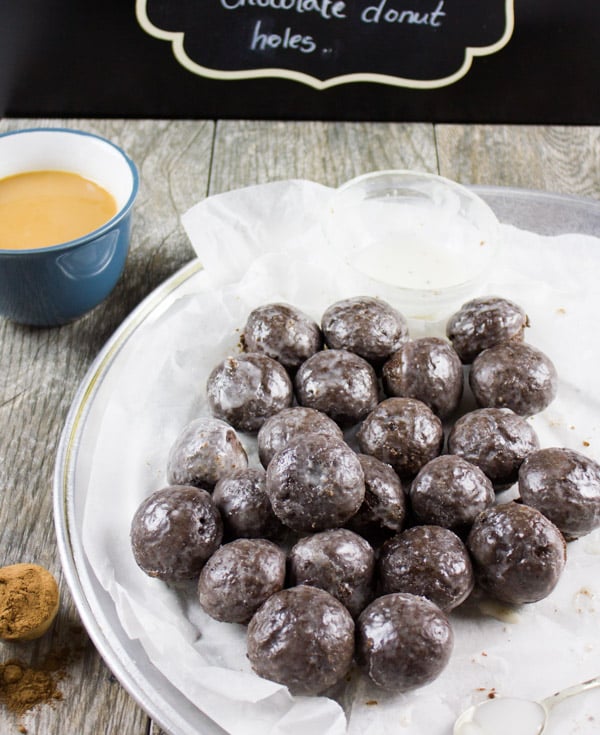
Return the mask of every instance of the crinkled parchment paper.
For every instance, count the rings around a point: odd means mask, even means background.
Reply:
[[[328,697],[291,697],[284,688],[253,675],[245,655],[245,628],[211,621],[195,601],[194,585],[174,588],[145,576],[136,566],[129,545],[129,522],[142,499],[165,484],[166,453],[186,422],[206,412],[205,381],[211,368],[228,354],[238,352],[240,332],[249,311],[261,303],[283,300],[295,304],[318,320],[326,306],[342,297],[364,293],[365,279],[333,258],[319,221],[333,190],[310,182],[294,181],[259,186],[208,198],[185,214],[182,221],[204,267],[189,283],[184,296],[166,301],[123,348],[110,376],[111,394],[100,418],[86,499],[83,535],[84,552],[100,583],[111,594],[126,632],[140,641],[152,662],[179,690],[225,730],[236,735],[339,735],[344,732],[363,735],[449,735],[454,718],[464,707],[491,694],[542,697],[559,688],[600,673],[600,536],[596,533],[569,545],[567,568],[556,590],[545,601],[511,610],[475,599],[450,614],[457,643],[449,666],[435,682],[414,692],[391,696],[369,684],[357,671]],[[552,357],[560,376],[559,396],[545,412],[530,419],[544,446],[568,446],[600,459],[600,343],[598,339],[600,240],[585,235],[543,237],[502,225],[497,263],[481,291],[511,297],[526,308],[531,324],[526,339]],[[440,332],[440,325],[412,321],[413,336]],[[242,435],[253,462],[257,462],[254,438]]]

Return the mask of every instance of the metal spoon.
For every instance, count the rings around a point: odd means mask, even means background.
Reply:
[[[579,694],[587,690],[600,686],[600,677],[596,677],[558,692],[538,702],[517,698],[499,698],[486,700],[469,708],[459,716],[454,725],[453,735],[505,735],[508,731],[513,735],[541,735],[545,728],[551,709],[557,704],[565,699]]]

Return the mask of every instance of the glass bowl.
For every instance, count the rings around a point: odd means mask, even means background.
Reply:
[[[463,303],[483,290],[498,247],[499,222],[491,208],[478,196],[467,188],[441,176],[405,170],[389,170],[369,173],[355,178],[344,184],[332,195],[324,220],[326,239],[345,264],[363,276],[365,285],[372,294],[388,300],[409,318],[434,321],[448,316]]]

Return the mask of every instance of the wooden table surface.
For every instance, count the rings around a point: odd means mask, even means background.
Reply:
[[[52,632],[36,642],[25,644],[0,643],[0,664],[16,656],[33,666],[40,665],[49,651],[67,647],[72,653],[60,686],[63,698],[52,705],[42,705],[19,718],[4,708],[0,708],[0,734],[25,731],[42,735],[158,735],[159,729],[117,682],[86,636],[61,570],[52,516],[52,481],[56,451],[64,420],[79,383],[99,350],[130,311],[153,289],[194,256],[178,218],[182,213],[204,197],[243,186],[281,179],[304,178],[334,186],[369,170],[397,168],[435,172],[463,183],[524,187],[600,199],[600,127],[560,127],[423,124],[154,120],[34,120],[0,119],[0,132],[39,125],[75,127],[105,135],[124,148],[137,163],[141,176],[129,258],[121,280],[106,302],[75,323],[59,328],[43,329],[20,326],[0,318],[0,565],[31,561],[48,567],[59,580],[62,598],[60,612]]]

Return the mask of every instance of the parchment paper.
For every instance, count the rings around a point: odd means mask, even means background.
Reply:
[[[449,735],[453,721],[464,707],[491,694],[540,697],[600,672],[600,536],[597,532],[569,545],[567,569],[552,595],[539,603],[510,610],[476,597],[451,614],[456,641],[450,664],[435,682],[414,692],[391,696],[371,685],[357,670],[328,697],[291,697],[285,688],[254,676],[245,656],[245,627],[214,622],[198,607],[193,584],[175,589],[146,576],[136,567],[129,545],[129,525],[136,508],[148,494],[166,485],[166,457],[173,441],[188,420],[207,413],[204,382],[213,365],[239,349],[240,331],[250,310],[261,303],[283,300],[298,306],[318,320],[327,306],[339,298],[364,293],[361,276],[335,262],[323,234],[319,219],[333,191],[308,181],[287,181],[231,192],[204,200],[184,215],[183,224],[205,269],[194,279],[195,291],[169,303],[133,337],[119,358],[118,375],[111,375],[111,395],[100,422],[87,495],[83,532],[84,551],[100,583],[112,595],[126,633],[139,640],[152,661],[184,695],[232,735],[359,735]],[[597,326],[600,302],[597,280],[600,269],[600,239],[577,235],[543,237],[504,225],[500,230],[499,257],[488,281],[479,290],[512,298],[527,310],[531,324],[525,339],[551,356],[560,375],[559,396],[547,410],[531,419],[543,446],[567,446],[599,459],[600,382],[597,377],[600,354]],[[440,332],[441,324],[412,321],[412,336]],[[241,435],[253,463],[258,463],[254,437]]]

